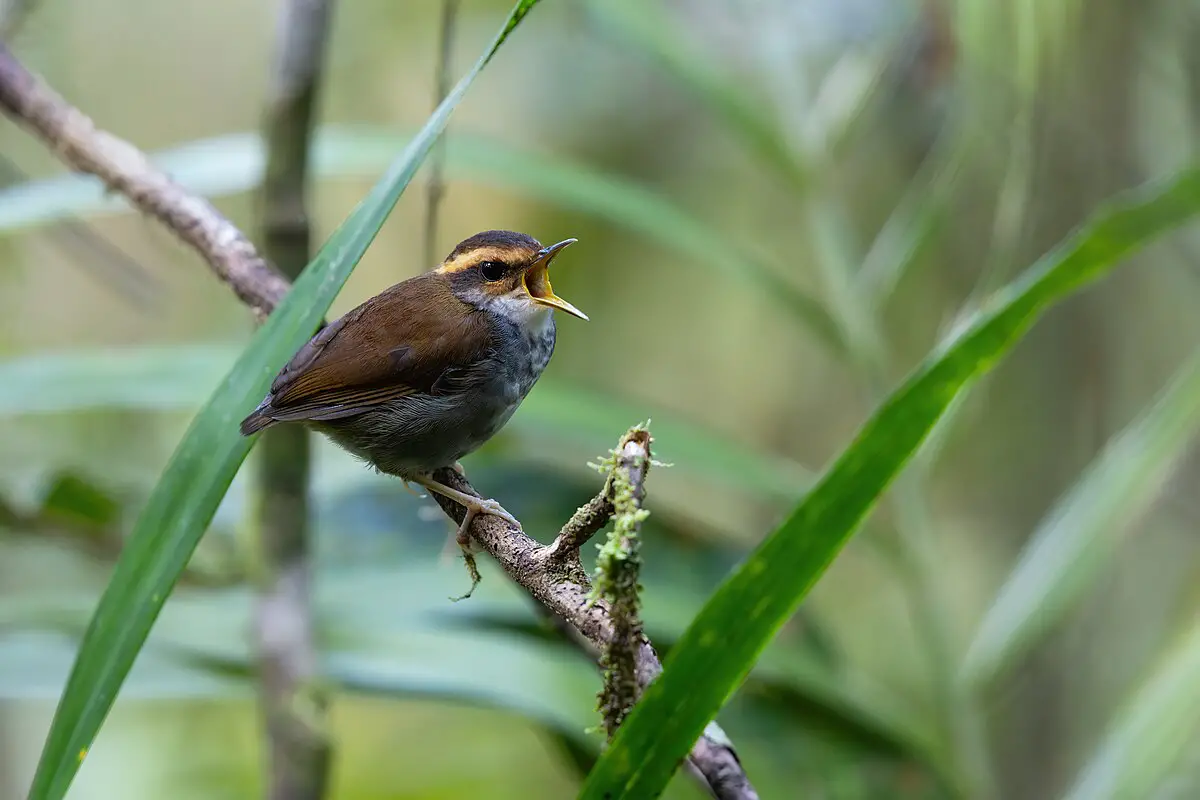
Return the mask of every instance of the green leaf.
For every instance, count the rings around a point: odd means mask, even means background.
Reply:
[[[155,411],[193,410],[234,363],[241,348],[222,345],[159,346],[83,349],[33,355],[0,362],[0,415],[73,412],[108,409]],[[728,485],[775,499],[790,499],[811,484],[811,473],[795,462],[755,450],[701,427],[613,397],[543,377],[508,426],[530,440],[549,435],[557,442],[575,442],[590,455],[603,452],[612,445],[612,433],[649,414],[655,419],[655,432],[666,460],[676,463],[675,472]]]
[[[710,270],[735,288],[751,288],[789,314],[803,320],[820,340],[837,352],[842,346],[838,329],[820,303],[782,278],[740,246],[670,201],[633,182],[565,160],[523,150],[483,138],[455,134],[447,137],[447,172],[452,178],[471,180],[523,192],[550,203],[607,219],[682,256],[688,262]],[[242,132],[189,143],[152,155],[152,161],[187,189],[209,198],[257,189],[266,163],[260,134]],[[100,183],[84,175],[67,174],[26,183],[0,192],[0,232],[46,224],[73,216],[132,211],[126,203],[105,193]],[[390,129],[364,127],[325,127],[315,133],[312,158],[317,177],[373,177],[387,165],[406,140]]]
[[[119,520],[120,506],[117,500],[98,486],[71,472],[58,472],[53,476],[42,500],[41,514],[48,520],[69,520],[100,528],[111,525]]]
[[[253,441],[240,435],[237,422],[263,396],[273,375],[313,333],[333,299],[378,232],[472,82],[536,0],[524,0],[515,6],[505,27],[486,52],[440,104],[423,129],[320,250],[284,300],[253,337],[248,348],[194,420],[167,467],[139,519],[89,625],[55,716],[34,778],[30,800],[58,800],[64,796],[172,588],[199,541]]]
[[[976,379],[993,367],[1017,342],[1047,308],[1106,273],[1115,263],[1153,238],[1189,220],[1200,208],[1200,168],[1182,172],[1170,182],[1145,189],[1109,208],[1030,269],[1025,276],[1000,293],[950,340],[943,343],[875,412],[849,446],[790,515],[713,594],[668,657],[664,672],[633,709],[591,774],[580,796],[588,800],[656,797],[705,726],[748,673],[759,654],[797,607],[954,399]]]
[[[1200,350],[1175,375],[1153,404],[1107,445],[1076,484],[1046,517],[1029,542],[980,624],[962,667],[967,682],[978,685],[991,681],[1039,639],[1071,608],[1111,561],[1128,526],[1156,498],[1166,477],[1200,430]]]
[[[1064,798],[1068,800],[1117,800],[1152,797],[1189,747],[1193,747],[1200,730],[1200,624],[1193,624],[1179,639],[1118,716]]]

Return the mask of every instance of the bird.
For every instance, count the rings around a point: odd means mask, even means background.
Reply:
[[[549,364],[557,338],[555,310],[588,321],[587,315],[553,292],[547,268],[561,251],[578,240],[571,238],[546,246],[527,234],[504,230],[486,230],[461,241],[437,267],[391,286],[319,330],[278,373],[262,401],[240,424],[241,435],[251,436],[278,424],[302,424],[327,436],[337,445],[379,471],[451,499],[467,509],[456,539],[469,557],[469,527],[478,514],[496,515],[520,529],[520,523],[493,500],[468,495],[432,478],[436,470],[447,467],[463,472],[458,460],[479,448],[503,428]]]

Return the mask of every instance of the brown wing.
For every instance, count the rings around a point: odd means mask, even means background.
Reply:
[[[362,304],[322,330],[299,351],[276,378],[260,412],[273,420],[326,420],[355,415],[374,406],[415,393],[432,393],[445,372],[456,372],[469,367],[488,356],[491,330],[485,315],[456,299],[442,277],[427,273],[401,283]]]

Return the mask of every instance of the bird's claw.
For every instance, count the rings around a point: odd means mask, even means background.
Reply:
[[[499,517],[515,527],[520,528],[520,522],[508,512],[494,499],[482,499],[479,503],[479,507],[475,509],[475,513],[484,513]]]

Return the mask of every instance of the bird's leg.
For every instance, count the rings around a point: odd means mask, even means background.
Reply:
[[[417,497],[423,497],[423,495],[412,487],[409,479],[401,478],[402,483],[405,489],[411,494]]]
[[[481,513],[497,516],[516,527],[520,528],[520,522],[508,512],[496,501],[492,499],[485,499],[473,496],[447,486],[425,475],[414,476],[411,480],[429,490],[452,500],[465,508],[467,513],[459,527],[459,543],[466,543],[469,539],[469,525],[476,515]]]
[[[484,499],[470,495],[445,485],[426,475],[413,476],[412,481],[463,506],[467,510],[457,530],[456,541],[463,554],[472,582],[471,588],[466,595],[455,599],[464,599],[470,595],[481,580],[470,545],[470,526],[476,516],[481,513],[497,516],[520,529],[520,523],[496,501],[492,499]]]

